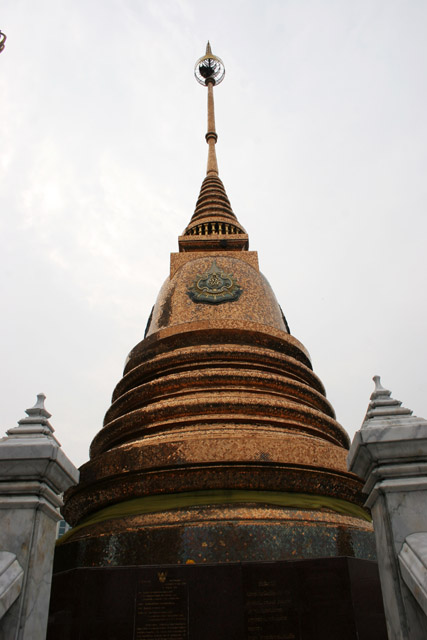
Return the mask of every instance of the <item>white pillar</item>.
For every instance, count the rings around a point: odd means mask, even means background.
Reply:
[[[372,394],[366,417],[360,430],[355,434],[348,457],[348,469],[365,480],[364,492],[368,495],[366,506],[371,509],[376,539],[378,561],[388,632],[390,640],[427,640],[427,619],[402,575],[399,564],[399,555],[407,537],[414,533],[427,532],[427,421],[412,415],[412,411],[401,406],[401,402],[394,400],[390,392],[381,386],[379,377],[375,376],[376,389]]]
[[[20,593],[8,602],[9,607],[0,620],[0,640],[45,640],[46,634],[52,570],[57,521],[61,518],[57,508],[62,505],[61,494],[78,481],[78,471],[65,455],[53,434],[53,429],[47,420],[50,416],[44,406],[45,394],[38,394],[36,405],[25,412],[29,416],[19,421],[18,427],[7,430],[7,436],[0,440],[0,549],[16,556],[17,563],[23,570]]]

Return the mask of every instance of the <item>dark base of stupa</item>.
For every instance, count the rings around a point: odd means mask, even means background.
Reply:
[[[377,566],[375,562],[353,558],[340,557],[296,561],[207,565],[175,565],[73,569],[55,574],[53,578],[51,604],[47,640],[155,640],[260,640],[268,638],[278,640],[387,640],[387,636]]]

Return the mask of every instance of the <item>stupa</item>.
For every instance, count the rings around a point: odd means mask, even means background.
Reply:
[[[208,88],[208,166],[193,216],[179,239],[179,252],[171,255],[170,275],[163,286],[148,321],[144,339],[130,352],[101,429],[91,444],[90,461],[81,468],[80,483],[65,495],[64,517],[74,527],[62,544],[70,555],[73,547],[86,566],[103,565],[110,553],[111,539],[115,540],[115,564],[279,559],[333,555],[371,556],[371,529],[359,478],[347,472],[346,461],[349,440],[325,395],[323,384],[313,372],[307,349],[290,334],[286,319],[268,283],[259,270],[257,252],[248,250],[248,235],[235,216],[218,173],[213,88],[224,78],[224,65],[207,44],[206,54],[196,64],[196,78]]]
[[[308,350],[290,333],[287,321],[266,278],[260,273],[257,253],[249,250],[248,235],[233,211],[218,172],[213,90],[224,78],[224,65],[207,44],[206,54],[196,62],[195,77],[208,90],[207,170],[191,220],[179,238],[179,252],[171,254],[170,274],[161,289],[148,321],[144,339],[131,350],[101,429],[92,442],[89,461],[80,468],[80,484],[65,493],[63,515],[73,528],[61,539],[56,551],[55,570],[57,574],[80,568],[275,562],[303,559],[349,557],[370,560],[375,559],[375,545],[369,513],[363,508],[362,481],[345,467],[350,440],[326,398],[324,386],[313,371]]]

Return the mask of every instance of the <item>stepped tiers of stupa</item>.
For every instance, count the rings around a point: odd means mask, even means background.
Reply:
[[[213,89],[222,63],[209,49],[196,68],[208,91],[208,165],[195,212],[179,240],[179,252],[171,254],[170,273],[159,294],[148,321],[144,339],[129,353],[122,378],[117,384],[103,426],[92,442],[89,461],[81,467],[80,483],[66,493],[63,516],[74,528],[62,538],[56,552],[56,571],[78,567],[275,561],[340,556],[375,559],[375,545],[369,513],[363,508],[362,482],[345,467],[350,438],[336,420],[321,380],[314,374],[307,349],[290,333],[286,319],[266,278],[260,273],[257,252],[249,251],[248,235],[233,212],[218,172],[215,145],[217,140],[213,108]]]

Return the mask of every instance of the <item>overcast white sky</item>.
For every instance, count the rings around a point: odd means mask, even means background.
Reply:
[[[53,425],[67,455],[79,466],[87,459],[89,443],[100,428],[128,351],[142,339],[147,318],[169,267],[169,252],[177,250],[177,238],[192,214],[205,170],[206,91],[193,79],[193,64],[204,52],[207,39],[226,65],[226,80],[215,90],[219,169],[235,213],[249,232],[251,249],[258,250],[261,269],[271,283],[294,334],[310,351],[315,372],[321,377],[341,423],[351,435],[360,427],[373,387],[372,376],[380,373],[384,385],[417,414],[427,418],[426,328],[427,82],[427,1],[421,0],[219,0],[210,3],[190,0],[2,0],[0,28],[8,37],[0,62],[1,340],[2,432],[15,424],[43,390]]]

